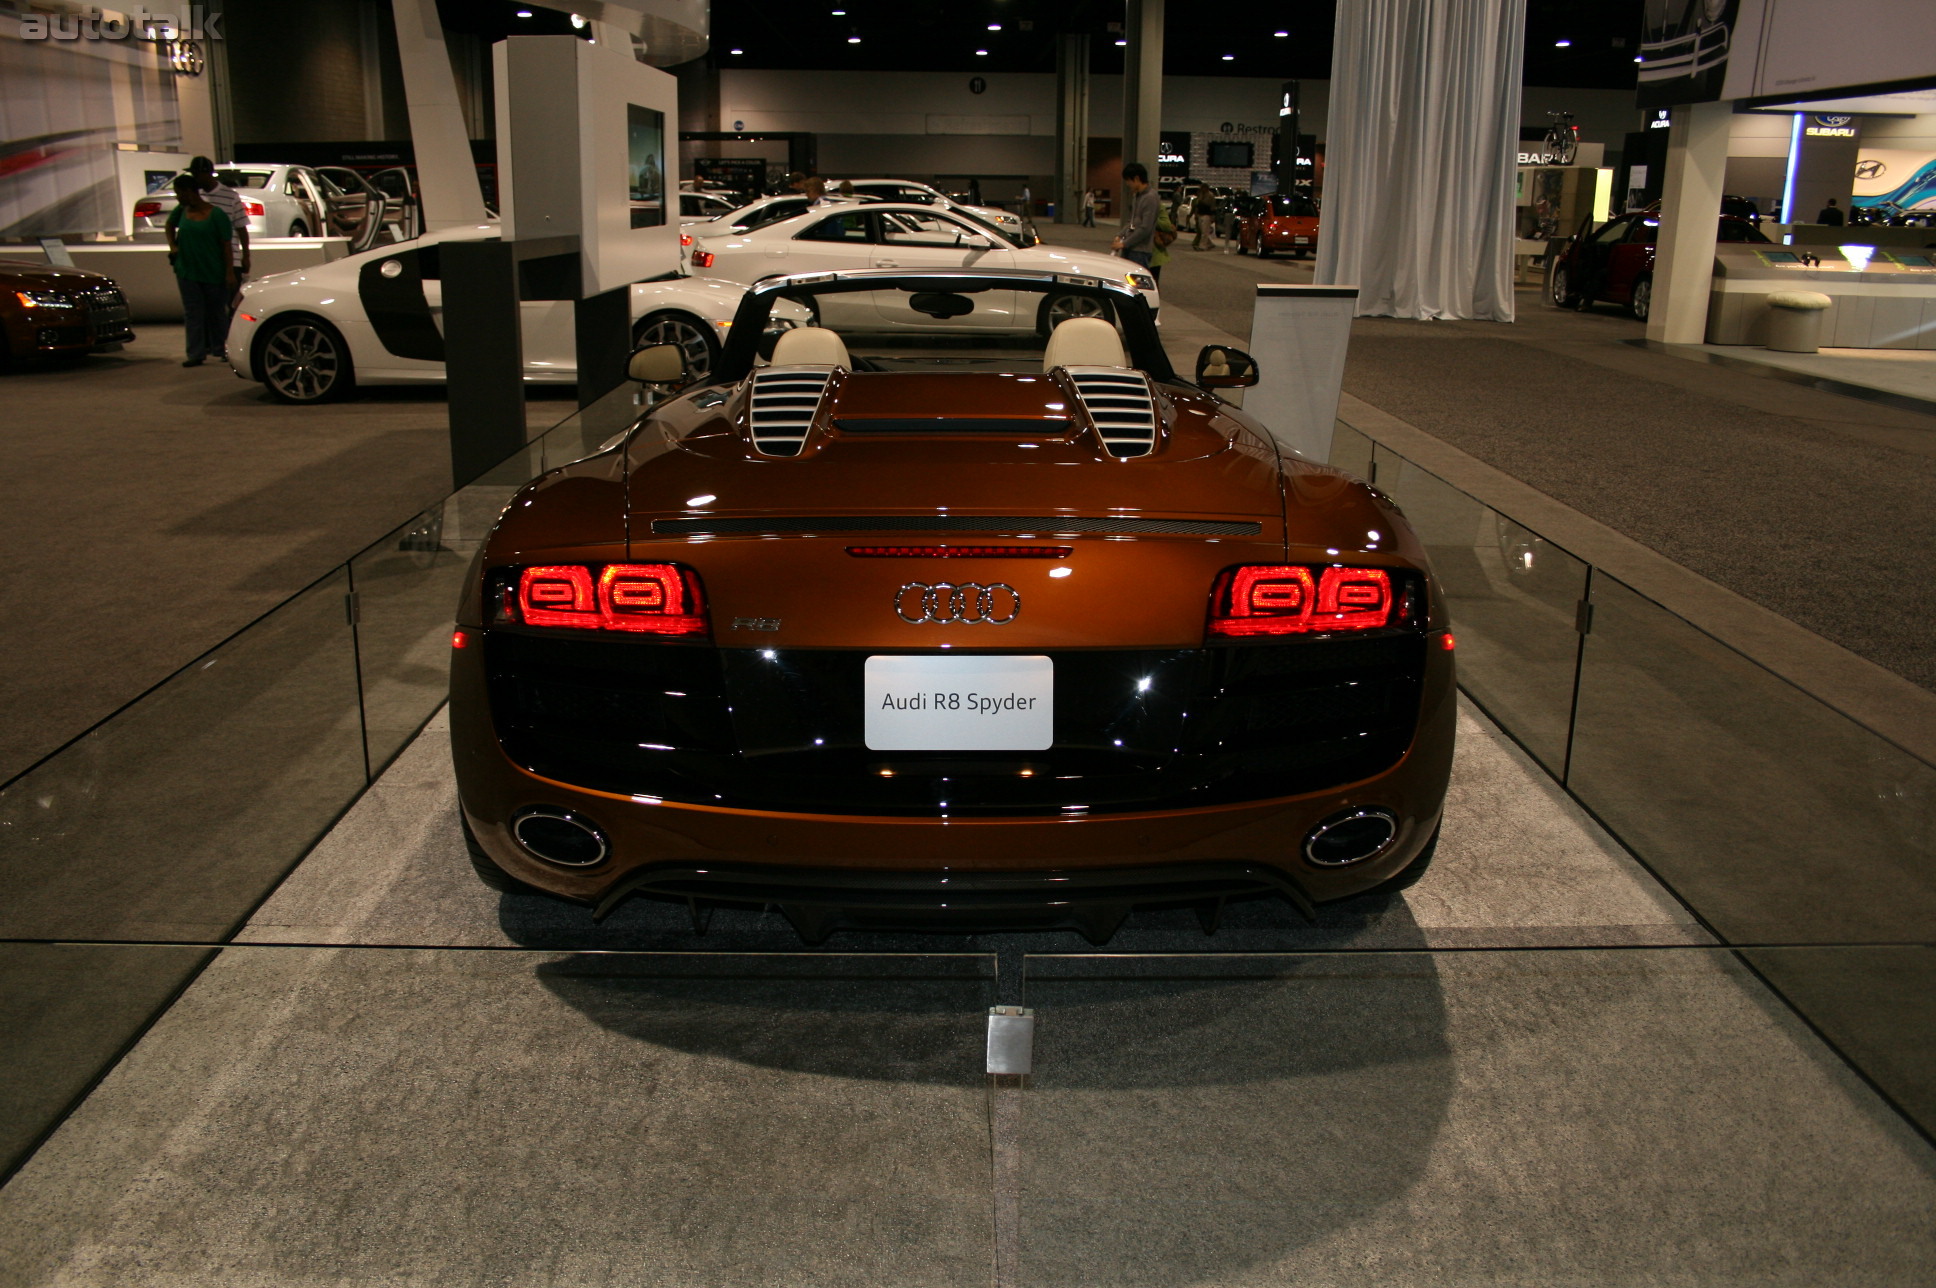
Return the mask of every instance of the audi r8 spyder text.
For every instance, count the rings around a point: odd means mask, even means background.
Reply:
[[[1196,904],[1208,914],[1229,898],[1276,895],[1300,908],[1414,881],[1433,853],[1451,760],[1454,720],[1452,635],[1423,547],[1390,501],[1356,477],[1297,458],[1214,391],[1256,382],[1255,362],[1235,350],[1205,349],[1192,380],[1171,370],[1143,294],[1124,280],[1058,272],[866,269],[768,278],[747,291],[720,361],[602,451],[532,481],[505,508],[469,574],[452,639],[451,735],[465,831],[478,874],[495,889],[535,889],[607,910],[629,897],[778,906],[809,941],[840,925],[1074,926],[1102,941],[1135,904]],[[965,331],[976,311],[1027,317],[1070,295],[1081,302],[1046,335]],[[783,300],[821,320],[780,334],[765,360],[758,339]],[[661,347],[634,355],[638,378],[664,382],[678,355]],[[879,329],[872,316],[929,317],[934,333]]]

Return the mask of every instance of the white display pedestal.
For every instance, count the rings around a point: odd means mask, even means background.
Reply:
[[[1259,364],[1260,382],[1246,393],[1244,410],[1268,428],[1281,446],[1320,464],[1329,460],[1350,330],[1360,289],[1355,286],[1267,284],[1257,286],[1250,351]]]

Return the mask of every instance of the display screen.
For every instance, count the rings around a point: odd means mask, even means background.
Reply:
[[[665,198],[665,146],[664,113],[628,103],[628,160],[630,223],[631,228],[657,227],[666,223]]]
[[[1903,252],[1892,252],[1891,257],[1898,263],[1905,266],[1923,268],[1936,267],[1930,256]]]
[[[1214,168],[1236,168],[1248,170],[1253,164],[1254,145],[1247,142],[1211,142],[1208,146],[1207,164]]]
[[[1795,252],[1782,250],[1771,250],[1759,252],[1765,263],[1773,264],[1787,264],[1800,263],[1799,255]]]

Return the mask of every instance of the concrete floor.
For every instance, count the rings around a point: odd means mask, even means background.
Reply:
[[[441,717],[407,750],[0,1194],[0,1285],[663,1285],[1916,1284],[1936,1273],[1936,1154],[1511,743],[1467,705],[1440,855],[1426,879],[1400,899],[1331,909],[1314,928],[1272,903],[1240,907],[1213,940],[1187,915],[1139,914],[1104,951],[1067,934],[958,936],[845,932],[806,952],[776,915],[724,911],[696,938],[682,909],[635,900],[598,926],[581,907],[484,890],[464,862]],[[981,1076],[981,1012],[996,999],[1024,1001],[1038,1013],[1037,1073],[1025,1086]]]

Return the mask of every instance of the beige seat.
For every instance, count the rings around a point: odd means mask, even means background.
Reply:
[[[1099,318],[1069,318],[1059,323],[1051,333],[1043,358],[1044,372],[1063,366],[1096,366],[1129,367],[1129,361],[1115,327],[1110,323]]]
[[[774,366],[799,365],[814,365],[837,366],[851,370],[851,360],[847,349],[837,332],[821,327],[800,327],[783,332],[775,345],[771,361]]]

